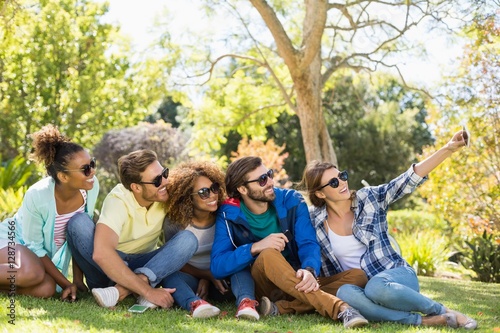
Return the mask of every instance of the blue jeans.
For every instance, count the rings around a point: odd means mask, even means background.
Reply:
[[[347,284],[340,287],[337,293],[338,297],[360,312],[364,317],[370,321],[391,321],[411,325],[420,325],[422,321],[422,313],[426,315],[438,315],[446,312],[445,307],[441,304],[430,299],[419,292],[419,286],[418,279],[413,269],[408,267],[398,267],[379,273],[369,280],[364,289],[357,286]]]
[[[143,274],[148,277],[149,282],[152,287],[157,286],[166,277],[182,268],[197,250],[198,244],[196,237],[189,231],[181,231],[165,244],[161,247],[149,253],[135,254],[129,254],[117,250],[118,255],[133,272],[137,274]],[[87,214],[76,214],[68,221],[67,232],[67,240],[72,256],[83,272],[87,281],[87,285],[90,289],[106,287],[114,284],[94,261],[92,257],[94,245],[94,239],[95,225]]]
[[[172,295],[177,304],[186,310],[190,311],[190,303],[201,298],[195,294],[198,287],[199,279],[189,274],[181,272],[176,273],[172,274],[164,279],[161,284],[163,288],[176,288],[176,291]],[[254,282],[249,269],[245,269],[232,275],[230,279],[231,290],[236,299],[236,305],[237,307],[244,298],[248,298],[255,301]]]

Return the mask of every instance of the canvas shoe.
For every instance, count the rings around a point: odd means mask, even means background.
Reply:
[[[92,290],[92,294],[99,305],[99,306],[107,308],[115,306],[117,304],[119,297],[119,292],[117,288],[115,287],[108,287],[106,288],[93,288]]]
[[[191,313],[193,318],[208,318],[213,317],[219,315],[220,311],[220,309],[201,299],[199,300],[193,301],[190,305],[191,309]]]
[[[343,321],[344,327],[347,328],[352,328],[364,326],[368,324],[368,320],[363,317],[359,312],[359,311],[351,307],[348,307],[343,311],[338,314],[338,318]]]
[[[256,305],[257,307],[258,303],[256,300],[252,300],[248,298],[244,298],[240,303],[237,310],[236,317],[236,318],[241,319],[254,320],[258,320],[261,318],[256,310]]]
[[[143,306],[147,306],[150,309],[154,309],[158,307],[156,304],[150,302],[142,296],[139,296],[137,299],[137,304],[139,304]]]
[[[278,308],[274,302],[271,302],[269,298],[265,296],[261,298],[260,306],[259,308],[261,315],[266,316],[276,316],[280,314]]]

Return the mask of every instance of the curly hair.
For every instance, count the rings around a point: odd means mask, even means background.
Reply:
[[[65,170],[71,159],[74,154],[84,150],[83,147],[73,142],[68,138],[64,136],[59,132],[58,128],[52,125],[47,125],[31,135],[33,148],[30,157],[37,162],[44,165],[48,174],[58,183],[57,173]]]
[[[196,181],[200,176],[204,176],[212,181],[220,184],[217,203],[219,207],[226,198],[226,193],[224,181],[224,173],[219,166],[212,162],[200,161],[183,162],[175,167],[170,173],[167,188],[169,194],[169,198],[165,204],[166,213],[168,218],[175,224],[179,225],[184,228],[188,226],[192,221],[193,215],[193,196],[191,195],[194,191],[194,185]]]

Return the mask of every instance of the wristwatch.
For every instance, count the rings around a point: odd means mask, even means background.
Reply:
[[[305,267],[304,269],[308,271],[312,274],[315,279],[317,279],[318,278],[316,273],[315,269],[309,266]]]

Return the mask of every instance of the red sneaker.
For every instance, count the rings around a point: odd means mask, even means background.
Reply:
[[[191,313],[193,318],[208,318],[213,317],[219,315],[220,311],[220,309],[201,299],[199,300],[193,301],[190,305],[191,309]]]
[[[240,303],[237,310],[236,317],[240,319],[254,320],[258,320],[261,318],[256,310],[256,306],[259,304],[256,300],[252,300],[248,298],[244,298]]]

